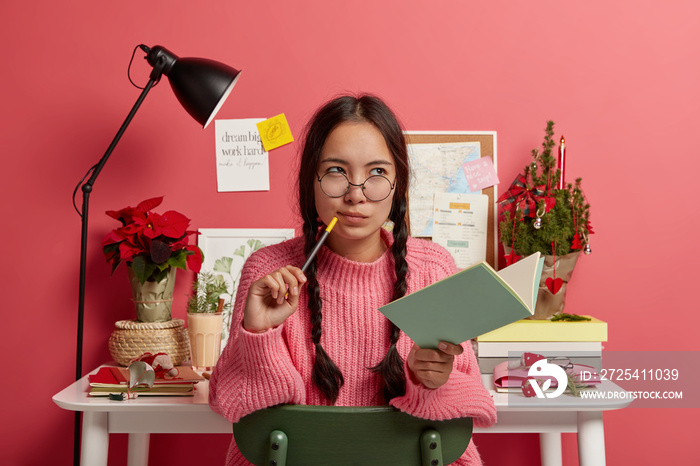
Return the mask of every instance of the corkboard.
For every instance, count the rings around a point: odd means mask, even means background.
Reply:
[[[495,131],[470,132],[412,131],[407,131],[405,135],[408,144],[433,144],[463,142],[480,142],[480,157],[486,157],[487,156],[492,158],[494,167],[497,171],[497,136]],[[495,203],[497,199],[497,187],[493,186],[481,191],[489,197],[488,208],[487,242],[486,261],[495,269],[497,269],[498,260],[497,259],[497,219],[495,211]]]

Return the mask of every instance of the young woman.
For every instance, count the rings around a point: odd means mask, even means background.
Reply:
[[[307,126],[298,176],[299,204],[303,221],[303,236],[256,251],[244,265],[235,302],[230,339],[210,380],[210,405],[232,423],[257,410],[282,403],[357,406],[389,404],[414,416],[436,420],[471,416],[478,427],[494,424],[497,415],[492,399],[482,385],[476,360],[469,344],[458,345],[442,342],[439,350],[421,349],[379,312],[378,307],[457,272],[454,261],[444,249],[430,242],[409,237],[406,217],[409,173],[407,150],[402,128],[389,108],[376,96],[341,96],[322,106]],[[300,268],[333,217],[338,217],[337,224],[304,275]],[[482,464],[473,442],[456,464]],[[247,464],[232,440],[227,465]],[[388,218],[394,223],[392,233],[381,227]]]

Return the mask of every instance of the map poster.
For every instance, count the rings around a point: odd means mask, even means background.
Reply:
[[[409,189],[409,204],[412,236],[421,237],[432,237],[434,222],[433,217],[434,195],[438,193],[481,194],[481,191],[471,191],[462,164],[479,159],[481,150],[479,142],[457,142],[455,143],[416,144],[408,144],[408,151],[413,177]]]

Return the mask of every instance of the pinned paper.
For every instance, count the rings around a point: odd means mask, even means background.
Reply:
[[[488,212],[488,196],[482,194],[434,193],[434,224],[432,241],[446,248],[453,257],[458,268],[463,269],[486,259]]]
[[[217,181],[219,192],[266,191],[270,189],[268,152],[264,149],[259,132],[256,125],[265,120],[261,119],[249,118],[251,119],[215,120],[216,147]]]
[[[266,151],[274,149],[286,144],[293,142],[293,137],[284,113],[258,123],[257,125],[263,145]]]
[[[476,192],[500,183],[491,157],[485,156],[472,161],[466,162],[462,165],[470,191]]]

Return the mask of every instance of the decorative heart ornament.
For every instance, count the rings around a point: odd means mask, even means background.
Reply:
[[[545,282],[546,286],[552,294],[557,294],[558,292],[561,288],[563,284],[563,280],[560,278],[554,278],[550,277],[545,280]]]

